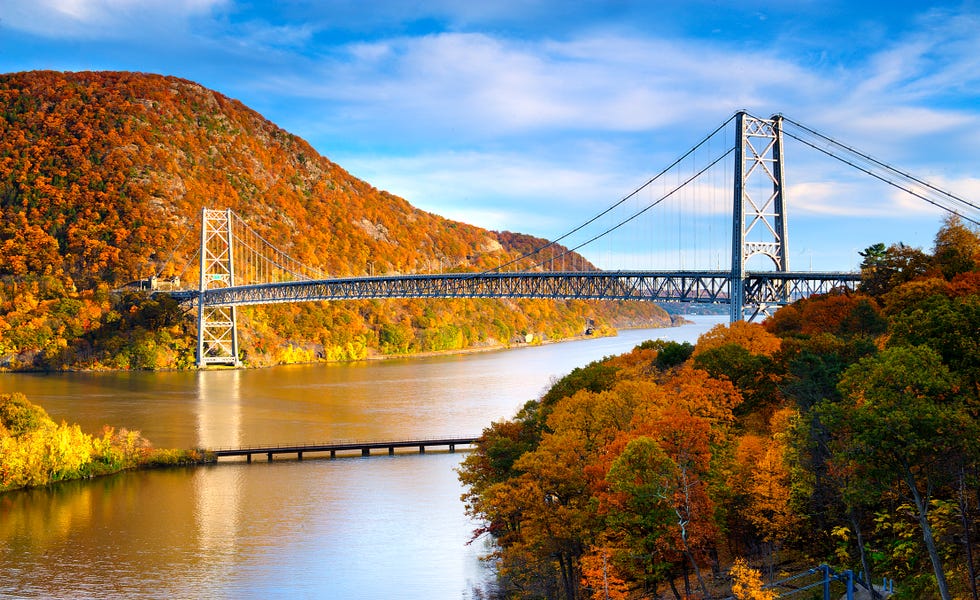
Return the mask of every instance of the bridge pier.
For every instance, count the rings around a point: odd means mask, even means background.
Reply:
[[[246,454],[246,461],[249,465],[252,461],[252,454]]]
[[[370,448],[365,447],[361,449],[361,455],[365,457],[370,456]]]
[[[272,462],[273,460],[273,452],[269,451],[271,452],[267,452],[267,460],[268,462]]]
[[[395,454],[395,450],[394,446],[389,446],[388,448],[388,452],[389,456],[391,456]]]

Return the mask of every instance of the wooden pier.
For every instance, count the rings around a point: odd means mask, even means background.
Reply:
[[[252,446],[233,448],[219,448],[211,451],[218,460],[224,457],[246,457],[246,462],[251,463],[253,455],[265,455],[268,461],[272,461],[276,454],[296,455],[297,460],[303,460],[304,455],[329,453],[330,458],[336,458],[338,453],[360,453],[360,456],[370,456],[372,451],[387,449],[387,455],[395,455],[396,449],[417,448],[419,454],[424,454],[427,448],[447,448],[450,453],[455,452],[457,446],[472,446],[480,436],[469,436],[466,437],[432,438],[389,441],[346,441],[322,443],[267,446]]]

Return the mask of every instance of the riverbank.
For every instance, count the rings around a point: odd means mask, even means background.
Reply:
[[[670,324],[632,321],[628,325],[604,327],[599,327],[589,332],[555,339],[539,334],[529,334],[529,338],[517,339],[507,342],[495,341],[491,344],[454,349],[386,354],[374,349],[368,349],[363,357],[352,360],[332,360],[325,358],[317,358],[315,353],[310,353],[312,360],[293,360],[285,362],[272,362],[268,363],[246,359],[240,367],[214,366],[207,368],[215,370],[224,370],[240,368],[251,369],[261,369],[291,365],[347,364],[365,361],[381,361],[402,359],[475,354],[608,337],[618,336],[620,331],[626,331],[648,329],[670,329],[694,323],[682,315],[670,314]],[[7,373],[34,373],[38,374],[124,372],[142,371],[163,373],[170,372],[193,371],[197,367],[185,368],[119,369],[102,366],[95,368],[79,368],[67,367],[60,369],[12,369],[7,366],[0,366],[0,375]]]
[[[246,364],[246,368],[270,368],[287,365],[322,364],[347,364],[365,361],[381,361],[477,354],[510,350],[580,341],[618,336],[620,332],[640,330],[661,329],[668,329],[695,324],[695,321],[688,320],[682,315],[670,314],[670,325],[661,325],[653,323],[639,323],[631,325],[596,329],[591,332],[557,339],[552,339],[538,335],[532,337],[531,341],[517,341],[456,349],[396,354],[371,353],[361,359],[352,361],[335,361],[323,360],[255,366]]]

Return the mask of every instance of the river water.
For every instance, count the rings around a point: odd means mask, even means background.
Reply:
[[[104,478],[0,495],[0,598],[275,598],[414,599],[479,598],[493,576],[479,557],[487,553],[486,539],[468,544],[475,524],[466,517],[455,469],[465,454],[430,450],[425,454],[380,455],[222,463],[208,467],[132,472]],[[660,338],[692,342],[721,318],[695,316],[696,324],[670,329],[624,331],[618,336],[493,352],[336,365],[289,366],[258,370],[160,373],[0,374],[0,392],[23,392],[58,421],[78,422],[87,433],[99,433],[105,424],[139,430],[158,447],[215,447],[343,440],[369,440],[476,435],[492,421],[510,418],[527,400],[539,397],[553,379],[593,360],[627,351],[645,339]]]

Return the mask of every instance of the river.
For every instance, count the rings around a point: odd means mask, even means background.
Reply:
[[[479,558],[487,552],[485,539],[468,545],[474,525],[465,515],[455,469],[465,454],[431,451],[423,455],[321,458],[226,463],[196,468],[129,472],[110,477],[0,495],[0,598],[276,598],[413,599],[480,598],[493,573]],[[660,338],[691,342],[722,318],[692,317],[697,323],[671,329],[622,331],[619,336],[491,352],[334,365],[291,366],[257,370],[157,373],[0,374],[0,392],[23,392],[58,421],[78,422],[87,433],[99,433],[105,424],[139,430],[158,447],[211,447],[344,440],[369,440],[478,434],[491,421],[509,418],[528,400],[539,397],[553,379],[598,358],[627,351],[645,339]]]

